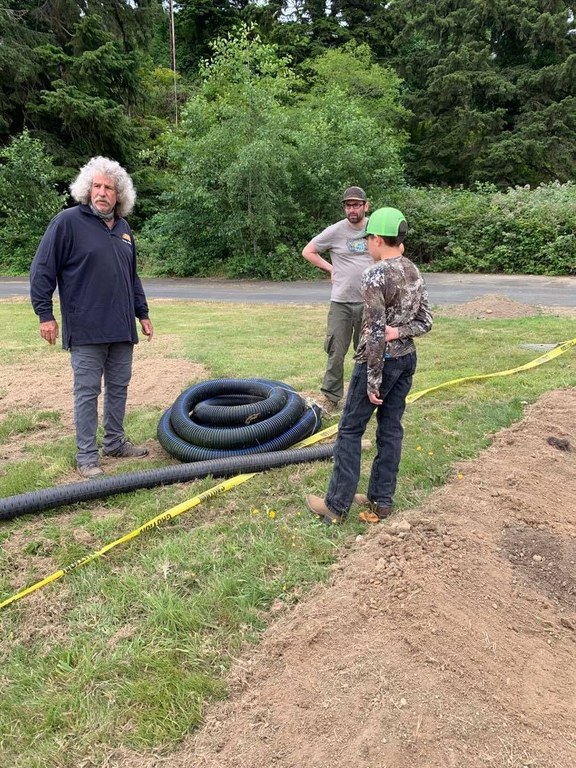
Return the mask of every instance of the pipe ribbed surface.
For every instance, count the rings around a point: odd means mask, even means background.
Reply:
[[[66,505],[178,482],[186,482],[211,475],[215,477],[262,471],[291,464],[327,459],[333,455],[334,444],[325,444],[296,449],[290,447],[318,431],[321,425],[320,410],[316,405],[309,407],[293,388],[280,382],[263,379],[219,379],[200,383],[183,392],[163,415],[158,426],[158,439],[167,451],[185,463],[171,466],[94,479],[40,490],[0,499],[0,521]],[[198,445],[188,442],[188,437],[197,440]]]
[[[184,462],[190,462],[283,450],[313,434],[321,427],[320,409],[315,405],[309,407],[293,388],[281,382],[264,379],[216,379],[197,384],[183,392],[161,418],[157,430],[158,440],[167,452]],[[228,405],[231,397],[239,404]]]
[[[54,487],[0,499],[0,520],[8,520],[25,514],[34,513],[74,503],[92,500],[129,492],[142,488],[149,488],[181,482],[186,482],[208,476],[220,477],[253,472],[258,472],[295,463],[300,463],[328,459],[333,455],[334,444],[321,444],[308,447],[254,455],[246,455],[192,463],[174,465],[113,476],[95,478],[91,480]]]

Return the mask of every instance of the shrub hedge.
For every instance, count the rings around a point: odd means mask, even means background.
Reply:
[[[490,185],[477,185],[474,189],[406,188],[394,195],[392,203],[403,210],[410,226],[407,253],[427,271],[445,272],[568,275],[576,275],[576,185],[571,182],[563,184],[557,182],[532,188],[528,186],[512,188],[503,193]]]

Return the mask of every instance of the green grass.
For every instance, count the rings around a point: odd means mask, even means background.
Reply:
[[[115,747],[168,750],[200,723],[205,702],[227,695],[223,679],[230,664],[246,644],[256,642],[270,620],[272,603],[295,604],[328,575],[328,567],[363,528],[353,517],[342,527],[325,528],[305,512],[303,496],[325,490],[331,469],[327,461],[266,472],[121,547],[0,611],[0,701],[0,764],[18,768],[73,768],[88,760],[100,766]],[[161,354],[203,364],[210,377],[263,377],[285,381],[301,391],[317,392],[325,361],[322,349],[326,307],[242,306],[194,302],[151,302],[159,350],[164,336],[172,340]],[[528,372],[439,390],[406,407],[404,449],[396,500],[399,510],[415,506],[450,476],[457,461],[477,455],[496,431],[523,417],[524,407],[548,390],[576,385],[575,350]],[[77,505],[0,523],[0,600],[87,555],[175,505],[215,485],[209,478],[190,484],[180,484]],[[512,368],[539,356],[520,344],[562,342],[574,336],[573,320],[546,316],[508,320],[437,319],[433,332],[418,341],[419,365],[413,392],[456,378]],[[64,433],[48,445],[41,440],[43,424],[59,425],[57,412],[29,410],[4,414],[0,423],[0,450],[19,445],[16,458],[7,451],[0,469],[0,495],[5,496],[69,480],[74,460],[74,436]],[[0,304],[0,320],[6,332],[0,362],[4,368],[54,353],[40,341],[30,307],[25,303]],[[154,438],[160,410],[147,407],[129,413],[129,432],[138,440]],[[361,490],[365,490],[372,452],[364,456]],[[180,393],[166,392],[166,407]],[[150,459],[138,467],[158,465]],[[150,361],[162,373],[162,362]]]

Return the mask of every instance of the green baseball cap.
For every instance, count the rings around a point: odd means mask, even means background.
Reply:
[[[376,210],[371,214],[367,223],[364,235],[372,234],[374,235],[395,237],[401,234],[406,234],[408,229],[406,220],[401,211],[395,208],[385,207]]]

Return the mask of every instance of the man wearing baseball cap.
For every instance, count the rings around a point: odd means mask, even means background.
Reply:
[[[372,265],[365,241],[360,237],[364,230],[369,205],[365,191],[361,187],[353,186],[346,189],[341,197],[345,218],[329,226],[316,236],[304,247],[302,254],[308,261],[331,275],[331,297],[324,348],[328,356],[327,364],[321,388],[323,398],[322,407],[328,415],[336,411],[344,390],[344,361],[351,342],[357,348],[361,328],[363,305],[360,287],[363,270]],[[322,253],[329,253],[330,260],[323,259]]]
[[[386,207],[376,210],[370,217],[364,233],[368,251],[375,264],[363,274],[362,291],[365,304],[361,338],[355,356],[355,364],[350,383],[345,408],[339,424],[332,475],[325,498],[311,495],[306,498],[307,507],[327,523],[339,523],[346,516],[353,502],[368,505],[359,518],[367,522],[378,522],[391,514],[401,454],[403,435],[402,418],[417,362],[413,338],[431,331],[432,319],[425,284],[419,270],[403,253],[403,243],[408,230],[406,219],[399,209]],[[372,465],[367,496],[356,494],[361,468],[361,439],[375,408],[377,419],[377,453]]]

